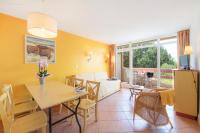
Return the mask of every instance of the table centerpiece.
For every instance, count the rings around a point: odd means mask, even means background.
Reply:
[[[40,85],[44,85],[45,83],[45,78],[50,75],[50,73],[49,75],[47,70],[48,64],[46,60],[40,60],[39,63],[38,67],[39,65],[39,73],[38,71],[37,75],[39,79]]]

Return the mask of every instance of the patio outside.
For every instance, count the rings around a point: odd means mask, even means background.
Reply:
[[[177,58],[176,45],[162,45],[160,48],[160,60],[159,58],[160,64],[160,70],[158,68],[157,51],[157,47],[151,47],[135,49],[133,51],[133,56],[132,58],[133,62],[131,72],[133,75],[133,84],[136,84],[136,81],[138,77],[138,75],[143,75],[147,72],[151,72],[154,73],[154,77],[156,80],[153,84],[155,87],[160,80],[160,85],[162,87],[172,87],[173,85],[173,76],[172,69],[178,68],[177,67]],[[125,52],[123,52],[122,61],[123,66],[122,69],[122,80],[127,81],[129,80],[129,60],[130,62],[129,55],[129,51]],[[160,76],[159,75],[159,70],[160,72]]]

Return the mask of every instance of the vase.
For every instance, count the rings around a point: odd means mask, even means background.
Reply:
[[[40,84],[40,85],[44,85],[45,83],[45,77],[41,77],[39,78]]]

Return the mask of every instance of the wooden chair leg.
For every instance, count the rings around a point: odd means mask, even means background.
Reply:
[[[59,112],[61,115],[62,111],[62,107],[63,107],[61,103],[60,105]]]
[[[70,121],[69,124],[72,125],[74,118],[74,116],[72,116],[69,121]]]
[[[135,118],[135,113],[133,113],[133,121]]]
[[[173,127],[173,126],[170,120],[169,119],[169,123],[171,127],[172,129]]]
[[[87,110],[84,110],[84,120],[83,133],[86,133],[87,120]]]
[[[99,121],[98,120],[98,114],[97,109],[98,111],[97,105],[96,103],[95,108],[95,122]]]
[[[75,117],[73,116],[72,116],[69,121],[70,121],[69,123],[71,126]],[[71,111],[67,110],[67,115],[71,114],[69,112]],[[70,108],[74,109],[72,110],[75,110],[75,107],[74,106]],[[68,106],[70,105],[68,104],[67,104]],[[77,111],[77,113],[78,113],[78,112]]]
[[[44,126],[41,130],[42,133],[46,133],[46,126]]]
[[[89,116],[90,118],[89,114],[90,115],[89,111],[91,110],[87,109],[86,113],[88,118]]]
[[[133,115],[133,122],[135,118],[135,107],[134,108],[133,112],[134,110]],[[135,104],[133,105],[135,106]],[[136,103],[136,102],[135,101],[135,103]]]

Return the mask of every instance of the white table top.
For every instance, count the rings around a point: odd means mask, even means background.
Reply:
[[[152,90],[153,89],[147,88],[143,87],[145,86],[135,85],[131,85],[129,89],[138,90],[138,91],[147,92],[151,92]]]
[[[70,101],[78,98],[87,94],[87,92],[85,91],[77,93],[73,87],[65,85],[64,83],[57,81],[47,81],[46,80],[45,85],[39,85],[39,83],[33,83],[25,84],[28,90],[32,96],[38,104],[41,109],[44,109],[49,108],[53,106],[58,105],[64,102]]]

